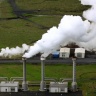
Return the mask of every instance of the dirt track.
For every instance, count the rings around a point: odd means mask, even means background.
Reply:
[[[39,11],[37,10],[23,10],[19,8],[16,4],[15,0],[8,0],[9,3],[13,10],[13,13],[18,17],[16,18],[20,18],[26,20],[27,20],[27,21],[32,23],[38,27],[44,29],[49,29],[49,27],[39,24],[33,21],[28,19],[28,18],[23,15],[26,13],[31,13],[29,14],[36,13]]]

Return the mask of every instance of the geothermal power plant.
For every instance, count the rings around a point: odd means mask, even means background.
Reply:
[[[11,77],[9,82],[7,77],[0,77],[0,79],[3,79],[2,80],[0,84],[0,96],[10,96],[11,93],[11,96],[82,96],[82,91],[78,89],[77,84],[78,82],[76,80],[76,57],[72,57],[72,64],[73,68],[72,75],[73,73],[72,78],[64,78],[59,81],[56,80],[52,78],[49,78],[45,77],[45,70],[46,58],[42,56],[40,57],[41,65],[41,77],[40,86],[39,90],[35,91],[30,91],[28,87],[28,85],[29,85],[27,81],[29,81],[25,78],[27,77],[26,72],[27,68],[26,70],[26,63],[27,59],[26,58],[22,58],[23,70],[23,77]],[[19,81],[23,82],[22,83],[21,89],[20,86]],[[68,83],[70,81],[71,81],[71,85],[69,88]],[[47,80],[51,81],[49,83],[49,85],[47,85]]]
[[[0,53],[0,57],[4,57],[4,58],[8,57],[11,58],[12,56],[21,55],[23,67],[23,76],[21,77],[11,77],[9,81],[7,77],[0,77],[1,81],[0,86],[0,96],[82,96],[82,90],[79,89],[78,83],[76,79],[76,64],[77,58],[83,58],[84,61],[85,55],[85,50],[91,51],[95,51],[96,52],[96,11],[96,0],[80,0],[82,5],[90,5],[91,7],[91,8],[83,12],[83,16],[85,19],[83,20],[81,16],[65,15],[62,18],[58,26],[54,26],[48,30],[47,31],[47,32],[42,35],[41,39],[36,42],[31,46],[24,44],[23,44],[21,48],[17,46],[16,48],[12,48],[6,47],[8,48],[2,48]],[[62,48],[69,44],[72,44],[70,43],[74,43],[80,47],[78,49],[77,47],[74,53],[76,55],[71,55],[71,61],[73,68],[72,73],[72,77],[70,78],[60,78],[60,80],[57,80],[53,78],[46,77],[45,74],[45,66],[47,57],[51,54],[57,51],[60,49],[59,54],[60,54],[60,58],[70,58],[70,48]],[[26,63],[29,57],[30,58],[40,53],[41,56],[39,57],[41,62],[41,80],[39,85],[39,90],[34,91],[30,91],[26,73],[27,68],[26,67]],[[53,55],[55,56],[58,56],[58,51],[57,54]],[[69,86],[69,82],[71,82],[71,86]],[[47,81],[49,81],[49,84],[47,84]],[[21,82],[21,86],[20,84],[19,82]]]

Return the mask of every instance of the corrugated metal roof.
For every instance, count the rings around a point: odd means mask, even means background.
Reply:
[[[75,53],[85,53],[85,49],[83,48],[75,48]]]

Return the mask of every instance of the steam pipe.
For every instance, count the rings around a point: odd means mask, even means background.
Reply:
[[[11,76],[10,81],[15,82],[13,81],[18,80],[23,81],[23,77],[12,77]]]
[[[68,81],[72,81],[74,79],[70,78],[60,78],[60,81],[63,82]]]
[[[26,81],[26,58],[22,58],[23,62],[23,78],[22,87],[23,91],[28,91],[28,83]]]
[[[0,77],[1,80],[5,80],[7,82],[8,81],[8,77]]]
[[[51,81],[55,81],[56,83],[56,79],[48,77],[44,77],[46,78],[43,80],[48,81],[46,80]]]
[[[72,87],[72,91],[75,92],[77,91],[77,87],[76,76],[76,58],[72,58],[73,64],[73,76]]]
[[[45,62],[45,57],[42,57],[41,55],[41,80],[40,87],[40,91],[45,91],[46,87],[46,82],[44,81],[45,77],[45,64],[44,60]]]

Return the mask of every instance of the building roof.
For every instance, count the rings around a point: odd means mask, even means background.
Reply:
[[[3,86],[10,87],[15,87],[19,86],[19,83],[17,82],[12,82],[14,83],[8,82],[1,82],[0,85],[0,87],[5,87]]]
[[[50,87],[67,87],[68,86],[68,82],[61,82],[63,83],[59,82],[50,82]]]
[[[85,53],[85,49],[83,48],[75,48],[75,53]]]
[[[70,53],[70,48],[60,48],[60,52],[65,52]]]

